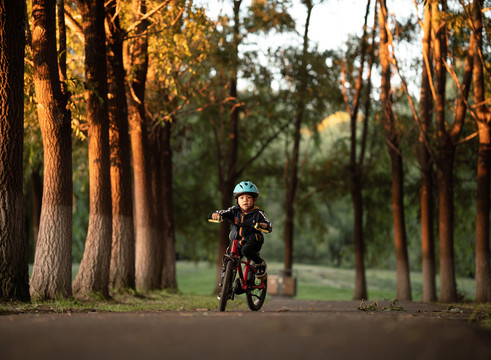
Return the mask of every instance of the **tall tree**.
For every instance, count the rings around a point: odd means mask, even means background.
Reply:
[[[220,137],[215,135],[217,150],[218,178],[221,197],[221,205],[222,209],[228,209],[232,204],[232,199],[231,195],[238,177],[237,169],[239,136],[238,128],[239,122],[239,115],[241,108],[237,92],[237,87],[239,64],[239,56],[238,49],[241,41],[240,28],[240,8],[243,0],[234,0],[233,15],[233,36],[231,44],[230,57],[230,72],[228,80],[229,98],[231,99],[230,108],[230,118],[227,131],[229,133],[225,144],[221,144]],[[229,243],[229,226],[225,221],[220,228],[217,262],[217,280],[216,285],[220,281],[222,257]],[[221,148],[226,148],[226,151],[220,151]],[[215,134],[218,134],[215,127]]]
[[[64,23],[59,17],[60,40],[60,57],[56,49],[56,2],[41,0],[33,3],[33,18],[32,45],[34,68],[34,78],[39,122],[43,138],[44,160],[44,184],[40,224],[30,288],[31,295],[36,298],[49,299],[68,297],[72,295],[71,283],[72,279],[72,163],[71,152],[71,131],[70,114],[67,107],[68,95],[63,81],[66,74]]]
[[[282,0],[270,1],[256,1],[251,4],[247,17],[241,17],[243,0],[233,0],[233,22],[227,17],[222,18],[222,24],[223,32],[218,34],[218,57],[217,76],[220,82],[220,94],[212,94],[216,102],[212,108],[216,112],[211,121],[215,142],[215,151],[221,208],[229,208],[232,204],[232,194],[234,187],[244,172],[259,156],[270,143],[272,139],[266,139],[259,147],[256,153],[251,155],[246,151],[240,151],[245,132],[254,125],[243,121],[249,108],[244,96],[238,92],[237,85],[240,72],[248,73],[247,62],[243,62],[238,48],[243,44],[248,34],[256,34],[260,32],[267,32],[273,29],[280,31],[291,28],[293,23]],[[223,223],[220,230],[217,259],[217,278],[215,290],[217,291],[221,273],[222,258],[229,241],[229,225]],[[262,128],[261,134],[256,136],[247,144],[247,148],[252,150],[261,135],[269,136],[268,132]],[[254,61],[257,54],[251,54],[249,58]]]
[[[119,17],[117,10],[119,0],[111,0],[106,2],[106,22],[108,81],[108,104],[110,147],[111,181],[112,213],[112,238],[110,276],[110,287],[116,289],[135,288],[135,243],[133,213],[131,164],[131,157],[127,105],[125,89],[125,72],[123,64],[123,46],[124,34],[120,26]]]
[[[293,259],[293,244],[294,226],[295,204],[296,196],[298,188],[298,167],[300,148],[300,132],[304,115],[305,109],[307,105],[306,97],[307,85],[307,69],[308,65],[309,33],[310,22],[313,6],[312,0],[303,0],[302,2],[307,11],[306,21],[304,26],[302,55],[300,59],[299,78],[299,82],[297,92],[297,97],[296,110],[294,116],[293,146],[286,165],[285,178],[285,197],[286,195],[285,210],[286,216],[285,220],[284,241],[285,245],[284,262],[284,273],[287,277],[292,275]]]
[[[490,256],[489,231],[491,168],[491,112],[488,106],[486,106],[485,93],[485,85],[483,72],[485,66],[483,55],[483,39],[482,30],[483,26],[482,15],[483,0],[474,0],[472,6],[472,22],[473,38],[471,44],[473,51],[474,60],[473,67],[474,91],[474,100],[476,108],[479,139],[477,174],[476,233],[476,252],[475,257],[476,279],[476,302],[491,302],[491,271]]]
[[[11,300],[29,301],[29,294],[27,244],[24,228],[24,203],[22,190],[23,176],[23,87],[25,32],[24,24],[25,2],[17,2],[1,0],[0,5],[0,67],[0,96],[1,100],[0,127],[0,181],[2,188],[0,200],[0,300]]]
[[[128,43],[128,49],[126,53],[125,66],[127,73],[127,92],[130,135],[132,153],[134,184],[134,212],[135,234],[135,278],[136,288],[142,290],[149,290],[159,287],[159,264],[157,255],[158,243],[156,238],[157,230],[155,215],[152,211],[152,200],[151,173],[145,102],[145,92],[148,67],[148,44],[147,33],[148,21],[144,17],[146,10],[146,2],[142,0],[132,0],[133,18],[136,24],[132,38]]]
[[[163,209],[162,213],[163,231],[163,257],[161,283],[162,288],[172,290],[177,289],[176,257],[175,244],[175,229],[173,205],[174,204],[173,189],[172,151],[171,138],[173,121],[165,121],[161,133],[161,151],[160,164],[162,184],[162,199]]]
[[[105,12],[103,0],[81,0],[77,2],[82,14],[83,27],[85,42],[85,64],[87,88],[86,93],[89,147],[89,175],[90,197],[89,224],[83,258],[81,262],[79,271],[73,285],[73,291],[79,297],[86,297],[94,293],[98,293],[105,297],[109,297],[109,275],[111,251],[112,229],[111,192],[109,148],[109,130],[107,92],[107,71],[105,33],[104,26]]]
[[[196,105],[204,96],[209,103],[209,96],[200,92],[208,80],[203,74],[209,74],[209,66],[203,64],[208,57],[212,24],[200,7],[196,7],[191,1],[183,0],[169,2],[164,11],[155,12],[156,7],[153,11],[153,32],[160,36],[149,36],[149,54],[150,60],[147,81],[147,93],[145,97],[148,118],[151,118],[151,133],[150,140],[155,140],[152,151],[153,187],[156,198],[161,196],[162,201],[153,201],[157,205],[158,227],[163,247],[161,252],[162,258],[161,287],[172,291],[177,288],[175,237],[174,201],[173,197],[174,189],[173,181],[175,164],[173,164],[173,147],[180,143],[179,133],[175,125],[181,123],[186,126],[187,117],[181,115],[196,112]]]
[[[422,74],[420,97],[419,135],[418,142],[418,160],[420,167],[421,180],[420,191],[421,225],[423,289],[422,300],[426,302],[436,301],[436,280],[435,282],[436,273],[434,239],[434,202],[433,179],[433,163],[428,141],[432,116],[432,100],[430,84],[432,64],[431,57],[431,9],[428,2],[424,7],[422,50],[423,51]]]
[[[391,87],[391,59],[388,46],[389,42],[387,26],[387,11],[386,0],[378,0],[379,6],[380,46],[379,52],[381,67],[381,99],[383,110],[383,122],[385,130],[385,136],[391,161],[392,181],[392,201],[396,259],[397,281],[396,295],[399,300],[411,300],[411,291],[407,245],[407,238],[405,225],[404,212],[403,167],[403,163],[398,132],[396,127],[392,104]]]
[[[454,163],[456,147],[464,124],[467,100],[472,76],[472,67],[473,59],[471,47],[465,59],[463,78],[455,104],[454,117],[451,123],[447,120],[445,111],[446,103],[446,84],[447,72],[450,71],[455,81],[458,82],[456,75],[447,64],[448,44],[446,17],[447,6],[445,1],[431,0],[432,39],[434,54],[433,58],[435,73],[435,112],[436,128],[438,143],[438,155],[436,155],[438,200],[438,224],[440,259],[440,302],[452,302],[457,300],[457,292],[455,276],[454,251]]]
[[[362,176],[366,142],[370,103],[371,77],[372,66],[374,61],[374,45],[370,46],[368,40],[367,22],[370,9],[370,0],[368,0],[364,20],[363,33],[360,48],[360,65],[358,75],[352,96],[352,106],[351,108],[347,89],[343,80],[343,91],[347,110],[350,116],[351,137],[350,158],[350,163],[349,167],[351,180],[350,187],[354,211],[354,218],[353,227],[355,255],[355,286],[353,299],[368,299],[365,271],[364,258],[363,214],[363,198],[362,194],[363,186],[363,180]],[[358,142],[357,135],[357,122],[363,87],[363,76],[366,59],[367,51],[370,51],[370,57],[368,69],[366,96],[361,145],[361,149],[357,152],[357,146]],[[376,16],[377,12],[375,10],[375,19],[373,33],[373,37],[375,36]],[[344,65],[342,71],[344,74]]]

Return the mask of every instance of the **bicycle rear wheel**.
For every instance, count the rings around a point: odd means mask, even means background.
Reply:
[[[224,276],[222,283],[222,289],[220,294],[219,311],[225,311],[226,305],[229,298],[232,287],[233,279],[233,269],[234,265],[233,261],[228,260],[226,266],[226,268]]]
[[[251,270],[248,274],[248,285],[249,289],[246,293],[247,301],[249,307],[251,311],[256,311],[260,310],[265,300],[267,291],[267,277],[262,279],[257,279]],[[252,286],[260,286],[262,281],[264,283],[264,287],[260,289],[253,289]]]

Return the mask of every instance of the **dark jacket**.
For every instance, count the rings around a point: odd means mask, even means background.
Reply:
[[[222,217],[232,223],[233,226],[230,235],[230,240],[237,238],[242,246],[245,241],[250,239],[254,239],[257,241],[263,242],[264,238],[262,233],[254,228],[254,223],[268,223],[267,230],[271,232],[272,230],[272,225],[262,210],[261,210],[256,206],[252,209],[246,212],[242,211],[238,205],[229,208],[229,209],[217,211]]]

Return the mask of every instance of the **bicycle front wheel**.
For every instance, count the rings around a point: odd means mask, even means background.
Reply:
[[[228,299],[229,299],[232,287],[233,279],[233,269],[234,265],[233,261],[228,260],[230,261],[227,261],[226,268],[224,276],[222,283],[222,289],[220,294],[219,311],[225,311],[226,306]]]
[[[262,279],[257,279],[251,270],[248,275],[248,281],[249,289],[246,293],[247,301],[250,310],[254,311],[258,311],[262,306],[265,300],[267,291],[267,277]],[[257,286],[261,286],[261,282],[265,285],[261,288],[252,288]]]

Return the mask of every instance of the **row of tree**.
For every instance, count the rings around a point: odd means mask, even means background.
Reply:
[[[419,135],[418,160],[421,173],[421,231],[424,281],[423,301],[436,301],[436,263],[433,209],[437,205],[440,272],[440,301],[449,302],[457,300],[453,247],[454,227],[453,183],[455,154],[466,119],[474,117],[479,137],[478,188],[476,218],[476,300],[482,302],[491,300],[491,274],[489,249],[490,125],[486,97],[489,60],[483,52],[483,0],[449,9],[445,1],[429,0],[420,4],[425,16],[419,21],[423,30],[419,110],[407,89],[406,79],[399,65],[385,0],[367,1],[363,33],[352,54],[319,53],[309,42],[310,17],[315,9],[313,1],[301,0],[307,12],[299,49],[291,46],[267,53],[277,73],[258,61],[254,51],[239,50],[249,45],[248,38],[263,33],[292,31],[295,25],[288,11],[288,1],[255,1],[244,11],[241,0],[234,0],[230,17],[222,16],[215,25],[190,1],[120,1],[80,0],[73,2],[34,0],[30,11],[32,26],[25,28],[29,45],[24,55],[24,9],[3,6],[0,44],[6,57],[1,59],[2,93],[1,143],[2,223],[0,247],[0,298],[7,299],[86,297],[96,292],[109,297],[109,289],[176,289],[175,251],[176,230],[173,151],[182,144],[191,127],[205,123],[205,132],[212,135],[212,151],[205,152],[204,157],[214,159],[213,169],[220,193],[220,207],[230,207],[233,187],[276,142],[284,142],[284,156],[277,160],[283,169],[284,245],[285,275],[292,275],[296,209],[301,206],[300,189],[308,184],[312,195],[328,188],[330,180],[309,182],[302,173],[302,128],[318,131],[322,116],[344,107],[350,118],[349,185],[354,211],[353,239],[356,265],[355,299],[368,298],[365,274],[365,245],[366,221],[364,187],[367,179],[370,131],[381,117],[392,170],[392,201],[397,277],[397,298],[411,299],[404,199],[404,159],[401,138],[405,131],[394,110],[392,72],[397,71]],[[30,93],[22,78],[32,73],[39,126],[43,141],[43,187],[32,277],[28,279],[24,218],[22,149],[24,106],[21,100]],[[90,206],[85,248],[79,271],[72,286],[72,134],[87,138]],[[224,224],[219,234],[217,270],[228,241],[228,228]],[[446,90],[451,81],[457,89],[454,105],[450,106]],[[382,81],[378,91],[371,76],[379,68]],[[251,90],[238,88],[239,80],[245,80]],[[462,56],[450,62],[447,56],[461,52]],[[448,36],[458,28],[459,39]],[[373,13],[373,27],[369,29],[369,15]],[[434,203],[435,180],[438,203]],[[272,86],[278,76],[281,85]]]

